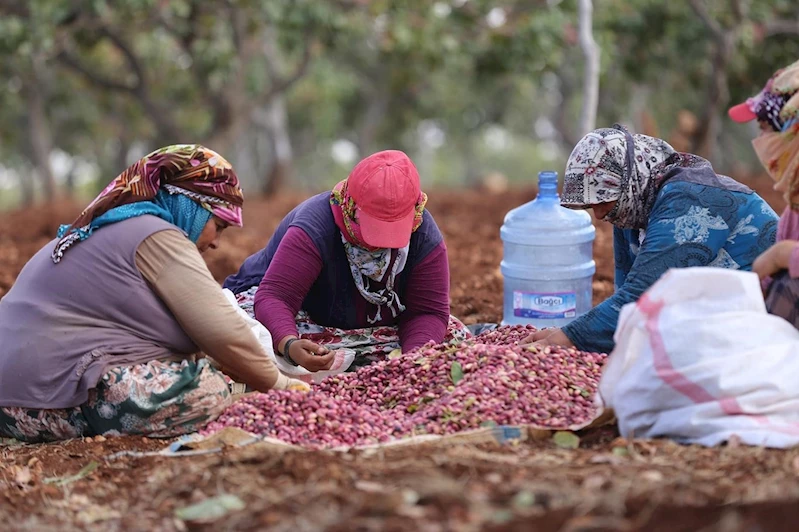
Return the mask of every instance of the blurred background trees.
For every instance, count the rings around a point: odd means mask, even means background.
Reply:
[[[0,0],[0,207],[69,195],[89,195],[136,159],[162,144],[200,142],[224,154],[235,166],[249,192],[275,193],[286,187],[321,190],[344,177],[357,159],[382,148],[404,149],[417,162],[426,185],[469,185],[528,181],[542,168],[561,169],[573,145],[594,122],[598,128],[620,120],[639,132],[661,136],[679,148],[709,157],[720,170],[740,176],[759,171],[749,143],[754,130],[730,124],[725,113],[729,104],[755,93],[774,70],[799,58],[799,4],[793,0],[601,0],[131,0]]]

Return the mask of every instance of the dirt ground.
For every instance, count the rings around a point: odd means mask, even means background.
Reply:
[[[4,530],[258,530],[563,530],[789,530],[799,521],[799,450],[777,451],[731,445],[714,450],[662,441],[624,441],[609,427],[583,432],[579,450],[560,449],[549,439],[524,441],[515,445],[488,444],[348,453],[287,451],[260,444],[197,457],[110,457],[119,451],[154,451],[169,442],[132,437],[34,446],[9,444],[0,440],[0,521]],[[534,197],[532,190],[494,194],[483,191],[432,191],[430,209],[447,238],[452,275],[452,311],[469,323],[500,320],[502,308],[502,281],[498,266],[502,249],[498,231],[506,211]],[[65,202],[20,213],[0,214],[0,297],[8,290],[24,263],[53,236],[58,224],[72,219],[79,207]],[[288,196],[269,201],[250,200],[245,209],[246,228],[226,233],[221,249],[208,255],[208,263],[218,280],[235,270],[246,256],[263,245],[277,222],[302,197]],[[177,519],[175,510],[222,494],[236,495],[245,505],[221,518],[205,522]],[[593,297],[597,303],[612,293],[612,241],[608,224],[599,224],[595,249],[598,267]],[[765,180],[754,185],[776,207],[782,205]]]

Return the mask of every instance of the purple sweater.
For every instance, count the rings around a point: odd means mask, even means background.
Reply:
[[[392,318],[390,312],[383,311],[383,319],[376,324],[370,324],[366,317],[375,315],[377,308],[362,297],[355,286],[341,239],[341,233],[335,222],[329,203],[329,191],[306,200],[285,217],[264,249],[245,260],[239,272],[227,278],[223,286],[237,293],[258,285],[255,301],[255,316],[272,334],[276,346],[284,336],[297,335],[295,316],[300,309],[305,310],[316,323],[324,326],[351,329],[383,325],[398,325],[402,351],[409,351],[430,341],[441,342],[445,337],[449,316],[449,272],[447,255],[443,237],[431,215],[425,210],[422,226],[412,235],[406,267],[395,281],[395,290],[407,309],[396,318]]]

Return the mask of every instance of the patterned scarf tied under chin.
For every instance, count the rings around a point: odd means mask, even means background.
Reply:
[[[377,306],[378,310],[374,318],[367,317],[368,323],[373,324],[382,320],[382,307],[388,307],[395,318],[406,309],[394,289],[396,277],[403,271],[408,257],[409,245],[401,249],[384,249],[368,246],[362,239],[354,201],[347,192],[346,179],[335,186],[331,194],[330,203],[336,223],[341,232],[341,236],[354,282],[360,294],[369,302]],[[416,204],[416,215],[412,231],[416,231],[422,223],[427,197],[423,192]]]
[[[567,163],[564,179],[564,189],[561,205],[574,208],[589,208],[594,205],[615,201],[616,205],[604,219],[615,226],[626,229],[645,229],[658,193],[670,174],[670,170],[677,167],[689,168],[710,165],[707,161],[694,155],[677,152],[663,140],[639,134],[632,135],[622,126],[616,125],[612,128],[598,129],[586,135],[575,147]]]
[[[243,196],[238,179],[230,164],[216,152],[199,145],[173,145],[154,151],[124,171],[99,194],[71,225],[61,225],[58,234],[59,240],[51,256],[54,263],[58,263],[69,248],[89,238],[96,229],[131,218],[148,214],[157,216],[182,229],[193,242],[197,241],[205,225],[213,214],[229,225],[242,226],[242,212]]]

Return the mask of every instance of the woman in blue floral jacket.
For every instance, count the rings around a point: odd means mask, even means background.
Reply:
[[[613,337],[622,305],[635,301],[670,268],[705,266],[733,269],[751,270],[753,261],[775,242],[777,215],[763,199],[747,187],[726,176],[717,175],[708,161],[695,155],[677,152],[665,141],[644,135],[630,134],[621,125],[592,131],[577,144],[567,163],[561,204],[567,208],[593,209],[595,216],[614,225],[615,282],[616,290],[612,297],[561,329],[544,329],[526,339],[540,344],[573,346],[586,351],[610,352],[614,346]]]

